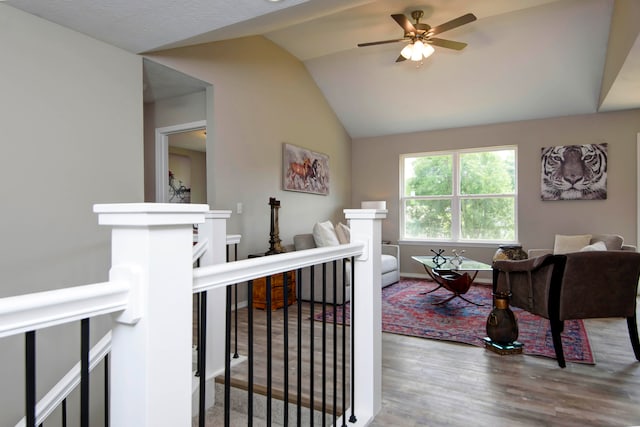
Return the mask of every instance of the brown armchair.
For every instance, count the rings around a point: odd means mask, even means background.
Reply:
[[[566,367],[560,334],[563,330],[565,320],[616,317],[626,317],[631,342],[636,359],[640,361],[640,342],[638,336],[636,317],[636,296],[640,271],[640,253],[629,251],[592,251],[570,253],[562,255],[547,255],[520,261],[494,261],[493,284],[494,291],[510,291],[512,295],[510,304],[550,320],[554,348],[559,366]]]

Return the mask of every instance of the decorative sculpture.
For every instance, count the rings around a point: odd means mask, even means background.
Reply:
[[[281,245],[281,240],[279,237],[279,226],[278,211],[280,207],[280,201],[275,199],[273,196],[269,200],[269,204],[271,207],[270,236],[269,242],[270,246],[269,250],[264,255],[271,255],[285,252]]]
[[[451,264],[459,268],[465,258],[461,255],[465,253],[465,250],[463,250],[458,253],[458,250],[454,249],[453,248],[452,252],[454,255],[450,260]]]
[[[432,260],[436,266],[436,268],[438,268],[443,265],[446,261],[446,259],[442,254],[446,251],[443,249],[438,249],[437,252],[432,249],[430,249],[435,255],[432,259]]]

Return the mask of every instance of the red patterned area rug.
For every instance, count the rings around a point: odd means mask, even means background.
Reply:
[[[442,288],[432,293],[425,293],[435,288],[436,284],[429,280],[402,278],[400,282],[382,289],[382,328],[383,332],[464,343],[484,347],[483,339],[486,335],[486,320],[492,308],[491,285],[473,285],[464,297],[475,302],[485,304],[479,307],[457,298],[441,305],[432,305],[451,296],[450,292]],[[525,354],[555,358],[550,328],[548,320],[516,308],[512,308],[518,320],[519,334],[518,341],[524,344],[523,350]],[[584,325],[581,320],[565,321],[565,329],[561,336],[566,361],[595,364]],[[333,321],[333,310],[327,310],[326,319]],[[346,304],[347,324],[350,316],[350,303]],[[338,322],[342,322],[342,309],[337,310]],[[323,314],[319,313],[315,318],[321,320]]]

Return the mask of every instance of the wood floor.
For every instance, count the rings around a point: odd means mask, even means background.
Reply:
[[[554,359],[523,355],[502,356],[474,346],[382,333],[383,394],[382,408],[372,425],[377,426],[640,426],[640,362],[635,361],[624,319],[601,319],[585,321],[596,364],[588,365],[568,362],[565,369],[559,368]],[[264,330],[256,329],[256,354],[264,356]],[[282,351],[273,351],[273,366],[282,366]],[[282,325],[283,309],[274,312],[273,324]],[[264,376],[265,367],[255,366],[256,383],[263,381],[258,377]],[[322,372],[316,369],[315,390],[323,385]],[[289,308],[290,324],[297,310],[295,305]],[[234,377],[243,378],[247,371],[234,370]],[[305,303],[303,319],[308,322],[309,308]],[[307,361],[309,357],[308,346],[303,351]],[[247,315],[245,309],[239,312],[240,319]],[[246,342],[246,336],[241,332],[240,343]],[[283,346],[280,334],[276,346]],[[314,342],[318,342],[320,335],[316,333]],[[274,387],[282,387],[281,383],[274,383]],[[241,353],[246,350],[239,345]],[[316,321],[316,331],[320,324]]]

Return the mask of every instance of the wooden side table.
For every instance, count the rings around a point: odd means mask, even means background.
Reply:
[[[291,271],[284,273],[279,273],[271,276],[271,307],[273,311],[284,307],[284,275],[287,275],[287,303],[290,305],[296,302],[296,292],[295,271]],[[266,277],[262,277],[254,280],[252,289],[253,307],[259,309],[266,309],[267,305],[267,290]]]

